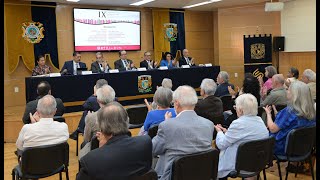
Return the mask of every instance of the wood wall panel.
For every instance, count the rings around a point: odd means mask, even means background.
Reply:
[[[301,80],[301,76],[304,70],[306,69],[310,69],[316,72],[316,52],[297,52],[293,53],[285,52],[280,52],[279,55],[279,64],[280,64],[279,68],[279,72],[285,75],[285,77],[290,67],[296,67],[299,71],[300,75],[299,77]]]

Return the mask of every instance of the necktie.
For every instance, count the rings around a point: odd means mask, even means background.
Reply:
[[[186,58],[186,62],[189,66],[190,62],[189,59],[186,57],[185,60]]]

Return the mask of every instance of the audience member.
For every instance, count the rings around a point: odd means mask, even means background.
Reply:
[[[172,80],[168,78],[164,78],[162,81],[161,86],[162,84],[162,87],[171,89],[172,91],[173,83],[172,85]]]
[[[266,82],[263,82],[263,79],[260,75],[258,78],[260,85],[260,91],[261,99],[264,100],[267,95],[268,91],[272,88],[272,76],[278,73],[277,72],[277,71],[275,67],[273,66],[267,66],[265,69],[265,77],[267,77],[268,78]]]
[[[96,61],[91,64],[91,69],[92,73],[103,73],[107,72],[111,69],[108,63],[108,62],[103,59],[103,54],[101,52],[97,52],[96,55]]]
[[[118,69],[120,71],[126,71],[136,69],[136,67],[134,65],[133,61],[129,59],[127,59],[127,52],[125,50],[121,50],[120,49],[119,54],[120,59],[115,61],[114,64],[115,69]]]
[[[303,73],[302,77],[302,81],[307,84],[311,92],[312,98],[314,100],[316,100],[316,73],[310,69],[306,69]]]
[[[177,63],[176,59],[173,59],[172,54],[170,52],[166,52],[162,58],[162,60],[160,62],[160,66],[167,66],[169,69],[172,68],[176,67],[176,63]]]
[[[99,148],[92,150],[80,160],[81,169],[77,175],[77,180],[86,179],[108,180],[121,179],[129,179],[129,177],[140,175],[145,173],[151,169],[152,159],[152,144],[149,136],[142,136],[130,137],[127,135],[128,131],[128,115],[125,109],[117,102],[112,102],[99,110],[97,115],[98,119],[98,126],[101,131],[97,133],[97,138],[99,141]]]
[[[189,57],[189,51],[186,49],[185,49],[181,52],[183,52],[183,56],[181,58],[180,57],[178,61],[179,63],[179,67],[181,67],[183,65],[195,66],[194,59],[195,58]]]
[[[293,82],[297,80],[298,80],[299,76],[299,70],[297,68],[293,67],[291,67],[288,72],[287,74],[287,78],[285,82],[285,86],[286,90],[290,85],[292,81]]]
[[[32,76],[43,75],[51,73],[51,69],[50,67],[46,65],[46,63],[45,59],[43,55],[39,55],[38,57],[37,64],[32,71]]]
[[[223,128],[220,123],[214,127],[217,131],[216,141],[215,142],[217,147],[220,151],[219,163],[218,168],[218,178],[225,178],[230,172],[235,170],[236,158],[237,150],[240,144],[244,142],[266,138],[269,136],[267,128],[262,120],[257,114],[258,105],[257,100],[252,94],[243,94],[238,96],[236,100],[236,105],[235,107],[238,118],[230,125],[228,129]]]
[[[16,147],[17,145],[18,150],[23,150],[24,148],[31,147],[47,145],[58,144],[67,141],[68,137],[69,137],[68,128],[67,124],[55,121],[53,121],[53,118],[56,113],[57,109],[57,105],[56,100],[52,95],[46,95],[37,101],[37,112],[32,116],[30,115],[31,120],[32,124],[25,124],[20,131],[19,136],[16,142]]]
[[[234,85],[229,83],[229,74],[225,71],[220,71],[217,77],[217,83],[219,84],[214,95],[217,97],[226,96],[226,95],[230,95],[228,90],[228,86],[231,86],[233,90],[234,89]]]
[[[157,67],[158,62],[151,60],[151,53],[148,51],[144,53],[144,60],[140,62],[140,67],[145,67],[147,69],[153,69]]]
[[[223,106],[222,102],[220,98],[214,96],[217,86],[214,80],[205,78],[206,79],[203,79],[201,84],[200,87],[200,95],[204,98],[201,100],[199,100],[194,109],[197,114],[198,115],[205,118],[210,120],[211,121],[215,124],[219,124],[223,122],[217,122],[217,117],[222,116],[223,114]]]
[[[281,74],[275,74],[272,78],[272,89],[265,99],[261,104],[261,106],[272,105],[286,105],[287,103],[287,95],[286,90],[284,86],[284,82],[285,80],[283,75]]]
[[[314,107],[314,103],[312,99],[310,91],[307,85],[301,81],[297,81],[292,83],[289,87],[287,94],[288,102],[288,106],[282,110],[278,113],[274,105],[272,108],[276,116],[274,123],[271,115],[271,106],[263,107],[267,115],[267,125],[272,136],[274,136],[276,141],[274,149],[274,154],[279,155],[285,155],[285,147],[287,135],[292,129],[311,126],[316,124],[315,117],[316,119],[316,113]]]
[[[81,56],[80,52],[74,52],[73,55],[73,60],[68,61],[67,60],[64,64],[60,72],[62,74],[78,75],[77,74],[77,68],[86,68],[86,64],[82,62],[80,62],[81,60]]]
[[[160,180],[169,180],[171,176],[171,171],[172,163],[174,159],[183,155],[206,151],[210,150],[212,147],[212,140],[214,128],[213,129],[213,124],[210,120],[203,118],[199,116],[195,113],[194,108],[198,100],[195,90],[189,86],[180,86],[174,91],[173,96],[174,108],[177,114],[176,118],[170,118],[170,112],[166,113],[166,120],[159,124],[158,131],[157,135],[152,139],[153,147],[153,156],[159,155],[160,156],[155,168],[155,170],[159,176],[161,176]]]
[[[34,114],[37,110],[37,106],[39,99],[40,99],[46,95],[51,95],[51,88],[50,84],[46,81],[43,81],[39,83],[37,87],[37,91],[38,97],[34,100],[27,103],[26,106],[24,114],[22,118],[23,123],[25,124],[29,124],[31,122],[30,118],[30,114]],[[56,98],[57,108],[57,112],[56,110],[55,116],[61,116],[64,114],[65,108],[61,99],[60,98]]]

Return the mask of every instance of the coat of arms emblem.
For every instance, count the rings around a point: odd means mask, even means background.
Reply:
[[[138,77],[138,89],[139,93],[146,93],[151,92],[152,88],[152,80],[151,75],[141,75],[139,76]]]
[[[22,24],[22,28],[23,32],[22,37],[30,43],[39,43],[44,37],[43,33],[44,29],[43,24],[39,22],[26,22]]]
[[[176,41],[178,31],[177,28],[177,24],[173,23],[165,23],[164,25],[165,35],[165,39],[167,39],[169,41]]]
[[[255,43],[257,44],[253,44],[250,46],[251,50],[250,48],[251,54],[251,59],[261,59],[265,57],[265,45],[261,43]]]

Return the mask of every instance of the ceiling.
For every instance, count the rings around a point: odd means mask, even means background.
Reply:
[[[76,3],[72,2],[69,2],[65,0],[36,0],[34,1],[47,2],[55,2],[63,4],[74,4],[91,5],[95,5],[125,7],[133,7],[128,4],[130,4],[138,1],[140,0],[80,0],[80,1]],[[266,2],[270,2],[270,0],[223,0],[221,1],[205,5],[192,8],[188,9],[190,10],[201,11],[213,11],[218,9],[219,8],[236,6],[243,5],[259,3]],[[155,0],[155,1],[139,6],[142,7],[148,7],[167,8],[171,8],[180,9],[184,6],[195,4],[200,2],[207,1],[205,0]],[[31,1],[29,0],[24,0],[27,1]]]

